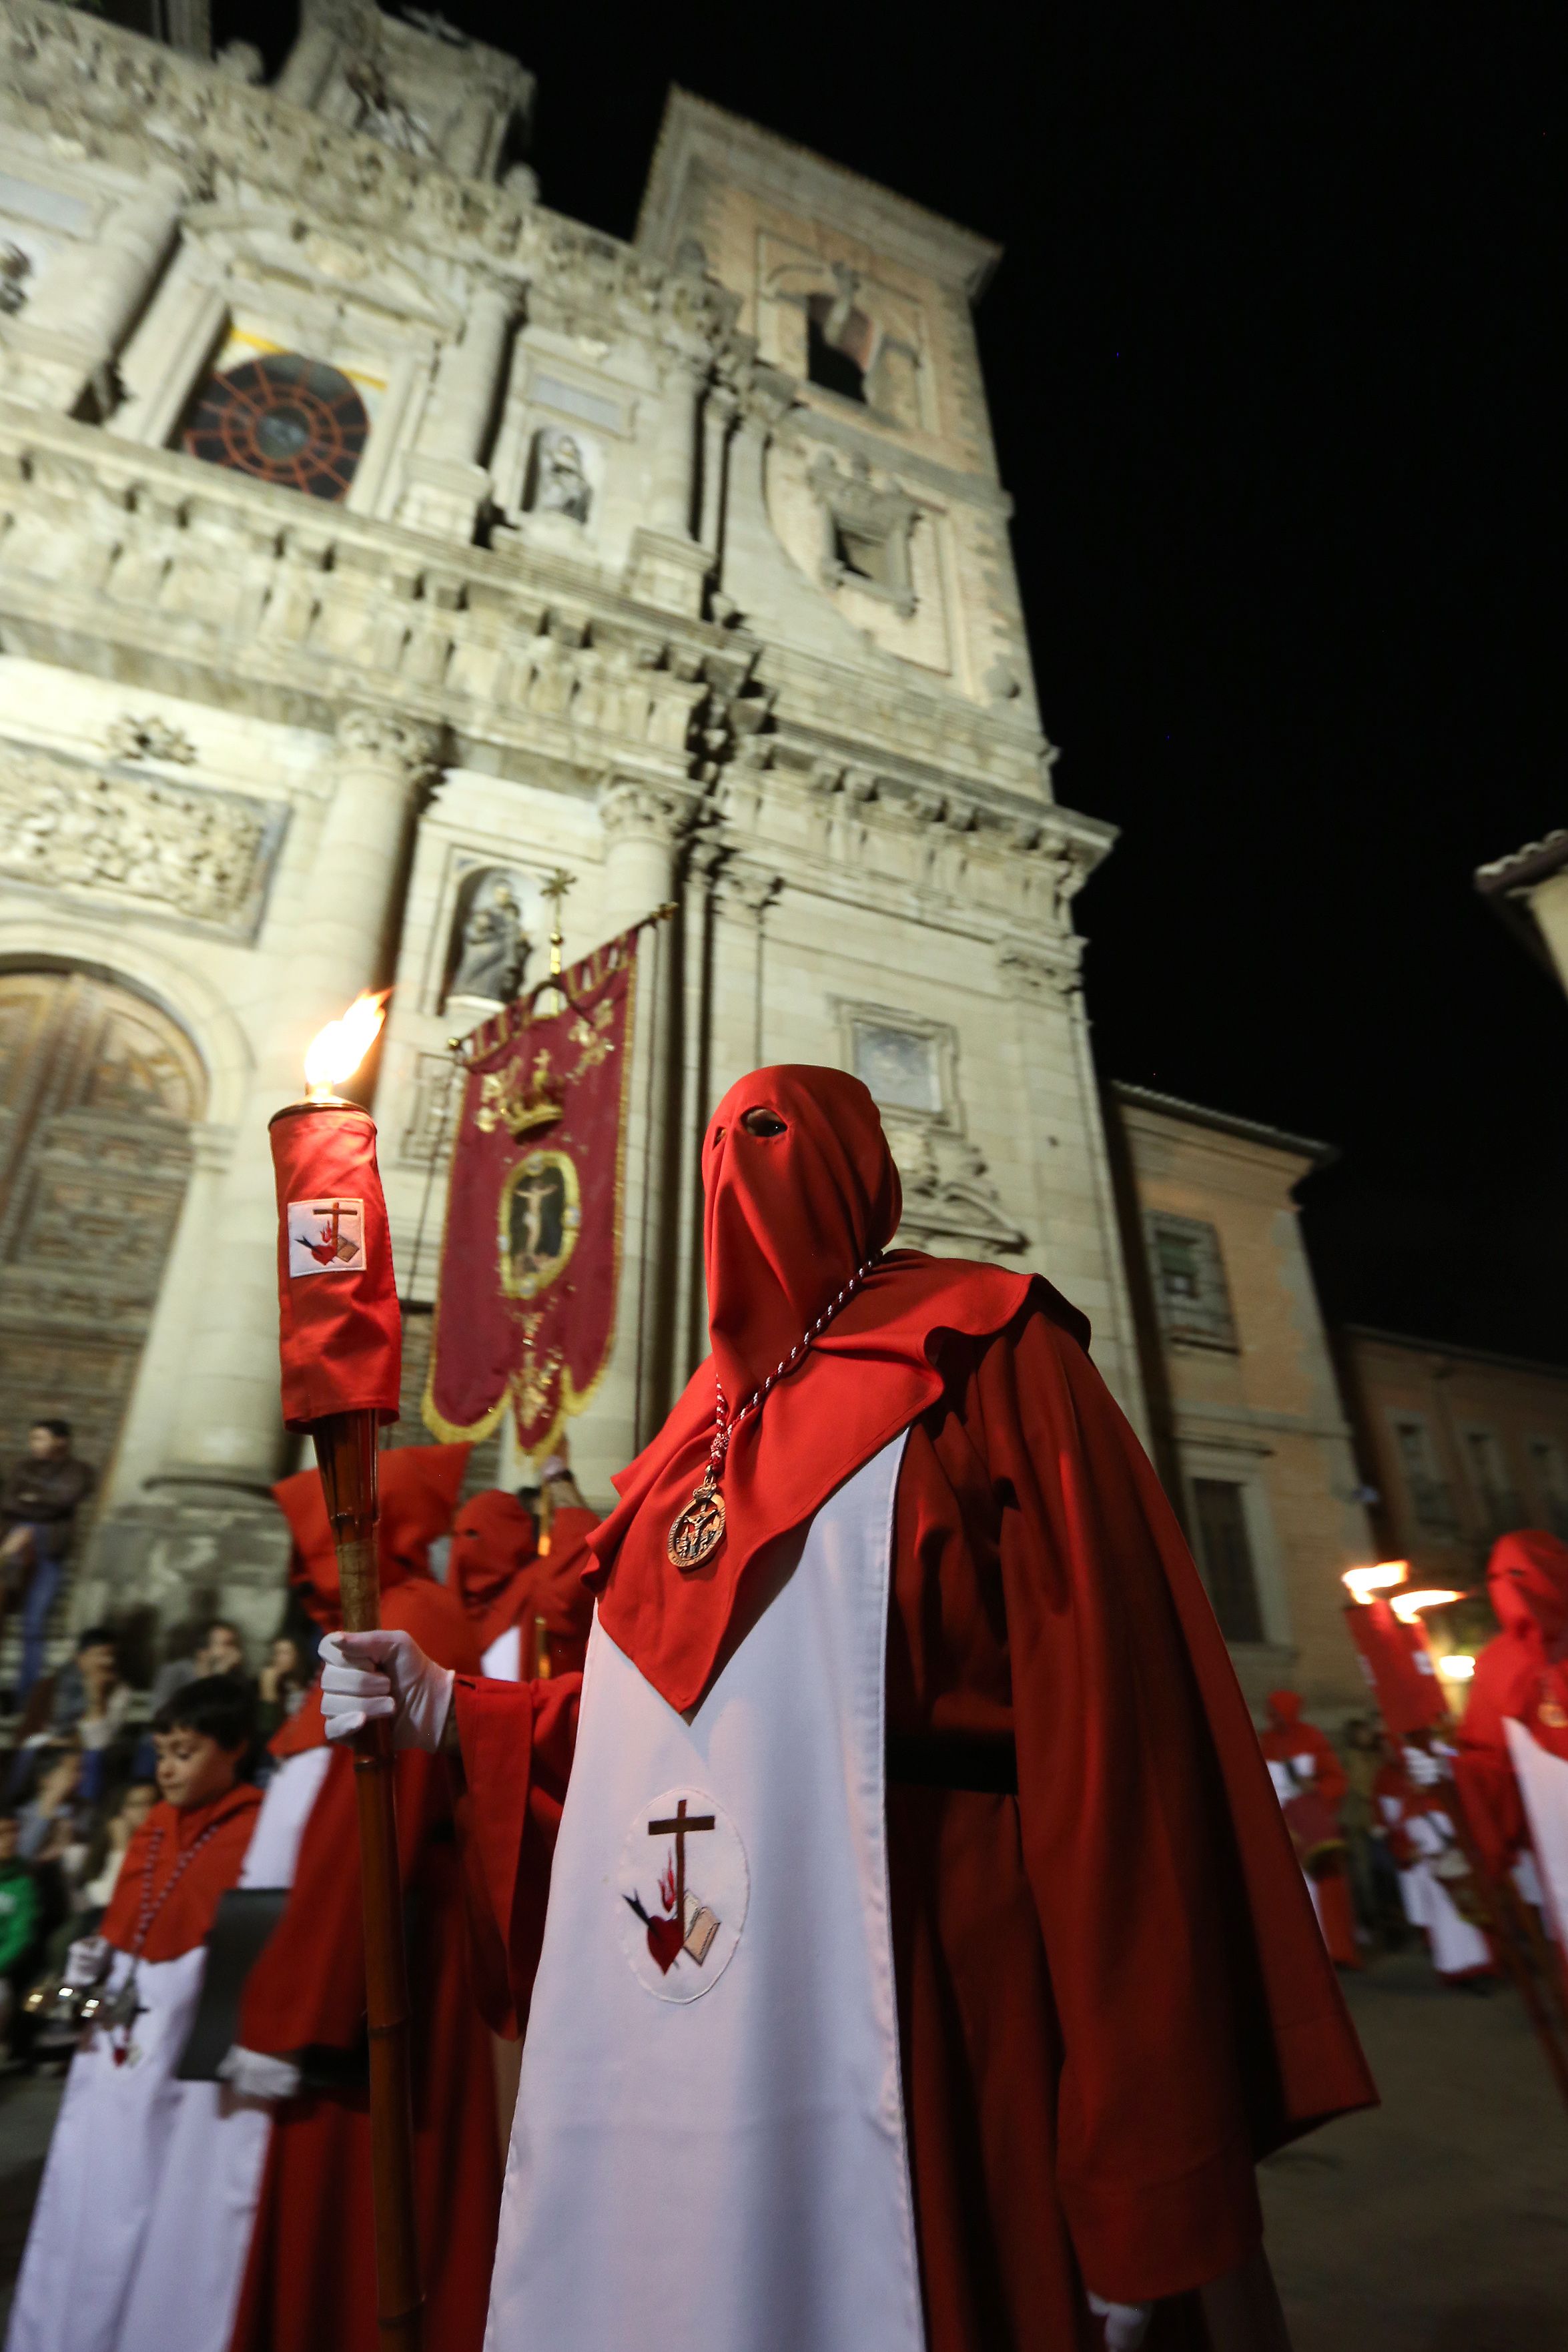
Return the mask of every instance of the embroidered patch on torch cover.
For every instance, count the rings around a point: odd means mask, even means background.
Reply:
[[[711,1797],[693,1788],[675,1788],[649,1800],[634,1816],[626,1832],[616,1885],[624,1948],[634,1974],[644,1989],[663,2000],[688,2003],[710,1990],[728,1966],[738,1946],[749,1902],[749,1871],[742,1841],[731,1819]]]
[[[328,1196],[288,1203],[288,1257],[289,1276],[337,1272],[359,1272],[365,1268],[363,1199]]]

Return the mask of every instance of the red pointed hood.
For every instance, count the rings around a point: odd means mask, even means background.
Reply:
[[[377,1530],[380,1575],[384,1591],[411,1579],[428,1579],[430,1543],[449,1528],[471,1447],[465,1444],[395,1448],[378,1457],[380,1515]],[[319,1470],[311,1468],[278,1483],[272,1491],[289,1525],[295,1546],[289,1574],[312,1619],[326,1629],[334,1628],[342,1622],[337,1559]]]
[[[1267,1703],[1271,1721],[1281,1727],[1293,1727],[1301,1718],[1302,1704],[1300,1696],[1292,1690],[1279,1689],[1267,1695]]]
[[[455,1518],[447,1583],[471,1618],[482,1619],[537,1558],[537,1528],[532,1513],[510,1492],[491,1488],[472,1496],[464,1504]]]
[[[1543,1530],[1525,1529],[1505,1535],[1494,1547],[1488,1565],[1489,1591],[1499,1622],[1510,1633],[1553,1650],[1568,1630],[1568,1545]]]
[[[901,1208],[899,1181],[873,1098],[861,1083],[840,1071],[796,1066],[761,1070],[733,1086],[715,1110],[703,1148],[706,1263],[712,1349],[656,1439],[616,1481],[620,1505],[591,1535],[602,1624],[672,1708],[693,1706],[718,1667],[751,1564],[769,1543],[806,1522],[829,1495],[937,1401],[944,1382],[939,1361],[946,1334],[983,1337],[1005,1328],[1034,1290],[1048,1314],[1087,1348],[1088,1321],[1037,1277],[904,1250],[887,1255],[807,1347],[799,1344],[869,1256],[889,1241]],[[720,1548],[689,1575],[670,1565],[667,1549],[671,1524],[691,1496],[708,1458],[716,1423],[716,1384],[733,1410],[795,1350],[795,1361],[761,1406],[737,1424],[722,1475],[727,1528]],[[750,1109],[773,1112],[784,1132],[758,1137],[742,1123]]]

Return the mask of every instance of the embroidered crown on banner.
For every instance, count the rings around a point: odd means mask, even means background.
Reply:
[[[557,1122],[563,1115],[563,1106],[548,1048],[541,1048],[533,1056],[531,1073],[524,1078],[524,1059],[521,1056],[501,1071],[482,1076],[479,1105],[475,1113],[475,1125],[483,1132],[491,1132],[500,1124],[516,1139]]]

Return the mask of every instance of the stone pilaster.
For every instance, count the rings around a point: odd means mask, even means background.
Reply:
[[[697,416],[700,371],[683,358],[669,360],[654,426],[646,521],[633,534],[627,570],[627,592],[643,602],[690,615],[700,612],[705,583],[711,567],[711,555],[691,538],[696,485]]]
[[[470,541],[491,486],[483,460],[488,449],[514,319],[515,299],[511,289],[482,280],[472,295],[462,337],[443,348],[416,446],[405,462],[405,485],[396,519],[411,528]]]
[[[100,416],[109,414],[115,403],[113,361],[127,333],[147,303],[174,239],[184,192],[172,175],[155,172],[143,190],[114,208],[93,242],[71,247],[45,278],[34,300],[7,331],[9,388],[42,405],[72,413],[86,402]]]

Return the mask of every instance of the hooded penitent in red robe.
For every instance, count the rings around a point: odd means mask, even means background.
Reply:
[[[450,1769],[444,1759],[409,1750],[396,1759],[396,1797],[414,2028],[416,2191],[430,2352],[479,2352],[500,2194],[492,2060],[469,1969]],[[377,2342],[369,2128],[364,2093],[305,2095],[279,2106],[233,2352],[374,2352]],[[357,1818],[350,1754],[335,1753],[305,1828],[288,1906],[245,1988],[239,2039],[248,2048],[291,2057],[302,2050],[351,2053],[362,2046],[365,2000]],[[429,1656],[463,1673],[478,1671],[474,1636],[457,1601],[428,1575],[428,1544],[449,1527],[469,1448],[456,1445],[400,1448],[380,1456],[382,1622],[409,1632]],[[307,1472],[274,1488],[296,1540],[291,1576],[314,1620],[326,1630],[341,1625],[337,1569],[318,1472]],[[319,1696],[315,1691],[272,1743],[279,1757],[323,1743]]]
[[[520,1660],[514,1677],[537,1672],[541,1637],[550,1675],[581,1671],[585,1655],[593,1602],[583,1583],[588,1538],[597,1515],[580,1507],[557,1508],[542,1539],[532,1513],[518,1496],[498,1488],[472,1496],[458,1513],[453,1528],[447,1581],[468,1618],[483,1657],[516,1628]]]
[[[1546,1531],[1529,1529],[1508,1534],[1492,1549],[1488,1571],[1490,1600],[1501,1629],[1479,1656],[1460,1728],[1456,1776],[1468,1818],[1486,1861],[1494,1873],[1501,1873],[1514,1862],[1526,1835],[1524,1813],[1503,1727],[1506,1719],[1524,1720],[1550,1668],[1568,1646],[1568,1546]]]
[[[1331,1956],[1339,1966],[1360,1967],[1338,1810],[1348,1790],[1348,1778],[1326,1734],[1302,1716],[1300,1694],[1281,1689],[1268,1694],[1268,1720],[1259,1736],[1262,1753],[1271,1768],[1283,1769],[1295,1793],[1278,1788],[1283,1813]]]
[[[899,1184],[869,1094],[837,1071],[775,1068],[742,1080],[718,1108],[703,1151],[712,1350],[656,1441],[617,1482],[622,1502],[594,1537],[603,1627],[671,1708],[689,1709],[766,1602],[753,1562],[900,1433],[886,1667],[890,1893],[908,2135],[930,2352],[1096,2345],[1084,2284],[1118,2302],[1169,2298],[1149,2344],[1192,2341],[1192,2291],[1247,2262],[1261,2236],[1253,2162],[1315,2122],[1374,2099],[1213,1612],[1152,1471],[1089,1359],[1084,1320],[1042,1281],[906,1251],[884,1256],[805,1349],[796,1345],[897,1228]],[[567,1679],[520,1687],[458,1682],[456,1703],[471,1795],[474,1864],[500,1933],[520,2017],[541,1944],[550,1852],[570,1763],[578,1686]],[[689,1576],[669,1565],[666,1541],[711,1451],[719,1382],[731,1415],[783,1364],[763,1405],[738,1420],[721,1479],[728,1523],[721,1548]],[[771,1111],[779,1131],[754,1135],[742,1115]]]

